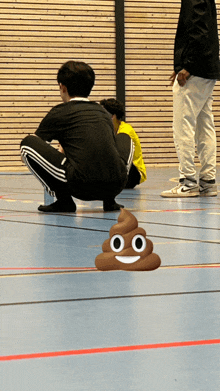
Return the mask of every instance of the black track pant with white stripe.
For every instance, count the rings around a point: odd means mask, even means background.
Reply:
[[[67,179],[65,166],[67,160],[64,154],[55,149],[49,144],[38,137],[33,135],[31,135],[24,138],[21,143],[21,156],[23,161],[44,187],[49,194],[58,198],[65,198],[65,196],[72,195],[74,196],[74,192],[72,192]],[[133,160],[134,146],[132,140],[127,134],[120,133],[120,134],[116,136],[116,146],[122,159],[127,167],[127,172],[129,172]],[[95,199],[104,199],[106,198],[101,196]],[[116,192],[115,197],[122,189]],[[92,197],[91,200],[95,198]]]

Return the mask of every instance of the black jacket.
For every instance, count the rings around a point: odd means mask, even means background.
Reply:
[[[174,69],[177,74],[181,69],[185,69],[192,75],[209,79],[220,79],[219,46],[217,23],[216,8],[214,0],[181,0],[181,7],[175,41],[174,58]]]

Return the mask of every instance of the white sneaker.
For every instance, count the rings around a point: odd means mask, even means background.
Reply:
[[[199,186],[195,183],[191,182],[190,184],[179,183],[178,185],[170,190],[164,191],[161,194],[162,197],[172,198],[189,197],[196,197],[200,195]]]

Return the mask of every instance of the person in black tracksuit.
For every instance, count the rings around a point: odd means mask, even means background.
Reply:
[[[110,117],[104,108],[95,102],[89,101],[88,96],[94,84],[95,76],[93,69],[87,64],[82,62],[68,61],[58,71],[57,79],[60,87],[60,92],[63,103],[52,108],[42,121],[34,135],[26,136],[21,143],[21,153],[23,161],[51,195],[55,195],[57,200],[50,205],[41,205],[38,209],[43,212],[75,212],[76,208],[72,196],[82,200],[102,200],[104,211],[111,211],[118,210],[123,206],[116,203],[115,198],[123,189],[127,181],[129,168],[132,162],[133,152],[132,140],[126,135],[115,137],[113,125]],[[61,147],[59,151],[48,144],[53,140],[58,140]]]
[[[173,86],[173,113],[174,111],[173,124],[174,140],[179,162],[179,185],[173,189],[160,193],[164,197],[180,197],[207,196],[217,196],[217,185],[215,184],[216,174],[216,136],[214,122],[212,112],[212,95],[216,80],[220,80],[219,43],[215,0],[182,0],[178,25],[175,38],[174,57],[174,71],[170,79]],[[196,171],[194,160],[195,154],[195,145],[196,143],[198,156],[201,164],[201,168],[199,172],[199,183],[197,186]]]

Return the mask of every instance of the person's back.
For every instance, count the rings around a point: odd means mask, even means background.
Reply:
[[[57,74],[57,79],[60,89],[60,93],[63,103],[53,107],[41,122],[35,134],[39,137],[27,136],[21,143],[21,152],[23,161],[41,182],[48,192],[54,194],[58,201],[48,206],[41,205],[38,209],[44,212],[74,212],[77,208],[71,196],[84,200],[103,200],[103,206],[105,211],[119,210],[122,206],[115,203],[115,196],[121,192],[127,180],[127,166],[131,153],[130,136],[116,141],[112,122],[108,114],[99,104],[89,101],[88,97],[94,84],[95,74],[92,68],[87,64],[82,62],[69,61],[62,65]],[[57,151],[47,143],[57,139],[61,147]]]
[[[74,99],[56,106],[48,113],[41,123],[35,134],[47,141],[58,140],[61,145],[68,160],[67,167],[67,174],[70,181],[75,183],[75,187],[81,187],[85,184],[88,192],[88,186],[91,186],[91,190],[93,194],[92,198],[100,197],[102,193],[102,186],[106,187],[106,183],[108,183],[108,192],[114,187],[122,187],[127,178],[126,168],[120,157],[116,147],[114,131],[112,123],[106,111],[97,103],[86,100],[74,100]],[[56,125],[52,128],[53,123]]]

